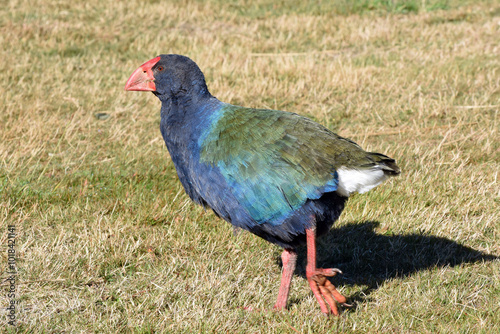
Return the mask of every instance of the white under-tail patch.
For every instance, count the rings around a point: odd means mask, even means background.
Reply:
[[[387,177],[381,169],[375,168],[359,170],[357,169],[349,169],[342,167],[337,170],[339,180],[337,192],[341,195],[347,197],[354,192],[363,193],[368,191],[382,183]]]

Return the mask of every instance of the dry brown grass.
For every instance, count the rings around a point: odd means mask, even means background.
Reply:
[[[321,11],[327,5],[267,8],[265,2],[245,7],[242,3],[195,2],[90,1],[73,4],[56,1],[11,1],[0,10],[1,75],[0,97],[0,222],[17,226],[19,329],[30,332],[227,332],[258,333],[305,332],[495,332],[500,326],[500,265],[493,257],[500,255],[498,174],[500,162],[499,120],[500,100],[500,5],[495,0],[471,4],[450,3],[446,10],[429,10],[438,0],[407,14],[394,7],[366,7],[351,7],[338,0],[334,11]],[[356,306],[338,318],[323,318],[303,277],[303,267],[293,281],[289,312],[270,312],[280,280],[279,249],[247,233],[233,236],[231,226],[191,203],[183,192],[158,131],[160,102],[149,94],[132,94],[122,91],[127,77],[138,65],[160,53],[182,53],[194,59],[205,73],[211,92],[221,100],[240,105],[288,110],[307,115],[367,148],[396,157],[404,174],[371,192],[352,198],[338,224],[320,243],[320,264],[339,266],[346,274],[334,281]],[[1,228],[0,245],[7,246],[7,229]],[[106,121],[95,118],[97,112],[111,115]],[[5,293],[0,294],[2,308],[9,302]],[[258,311],[245,312],[241,306],[251,306]],[[0,325],[10,330],[2,315]],[[2,250],[2,266],[8,258]]]

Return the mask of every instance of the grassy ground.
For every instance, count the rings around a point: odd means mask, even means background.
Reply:
[[[274,4],[270,1],[180,1],[167,4],[157,1],[102,1],[68,2],[52,0],[12,1],[0,8],[0,201],[2,286],[0,328],[13,330],[7,326],[7,224],[16,224],[18,330],[29,332],[124,332],[331,333],[335,332],[494,333],[500,326],[500,243],[498,171],[500,164],[499,116],[500,104],[500,4],[496,1],[317,1]],[[351,198],[339,222],[319,244],[319,265],[340,267],[346,274],[333,280],[355,306],[337,318],[324,318],[305,280],[303,257],[293,281],[289,311],[280,313],[270,311],[277,295],[280,275],[280,249],[248,233],[233,234],[231,226],[191,203],[183,192],[159,132],[159,102],[152,94],[124,92],[124,83],[134,68],[160,53],[180,53],[192,57],[205,72],[210,90],[221,100],[246,106],[282,109],[307,115],[367,148],[396,158],[404,174],[368,193]],[[243,305],[257,310],[244,312]]]

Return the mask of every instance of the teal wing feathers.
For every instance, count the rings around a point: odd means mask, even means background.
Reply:
[[[309,199],[318,199],[323,193],[336,191],[338,183],[337,167],[345,166],[356,166],[360,168],[366,168],[375,163],[357,144],[333,133],[324,127],[307,118],[288,112],[246,108],[226,105],[219,110],[218,115],[200,137],[200,161],[218,168],[235,196],[256,222],[278,224],[299,208]]]

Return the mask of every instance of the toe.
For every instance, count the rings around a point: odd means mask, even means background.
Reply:
[[[331,313],[335,315],[339,315],[338,307],[337,306],[335,301],[329,289],[324,286],[319,286],[319,288],[324,298],[328,304],[331,310]]]
[[[338,291],[335,287],[330,281],[326,280],[324,285],[327,290],[328,288],[328,290],[335,300],[341,304],[343,304],[347,302],[347,299],[341,294]]]
[[[321,291],[320,290],[320,286],[314,278],[309,278],[308,281],[312,291],[320,305],[321,311],[326,314],[330,313],[329,312],[325,302],[323,299],[322,295],[323,295]]]

